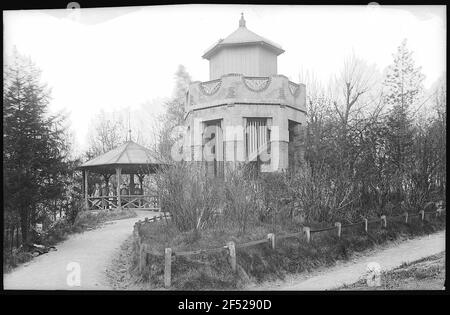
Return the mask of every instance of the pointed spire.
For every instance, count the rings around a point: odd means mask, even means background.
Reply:
[[[243,13],[241,13],[241,17],[239,23],[239,27],[246,27],[246,21],[245,21]]]

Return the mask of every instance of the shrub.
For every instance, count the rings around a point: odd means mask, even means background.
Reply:
[[[156,181],[160,190],[161,206],[163,211],[171,213],[174,223],[180,231],[189,231],[193,230],[198,231],[211,225],[214,221],[214,214],[220,207],[222,194],[220,190],[221,186],[213,179],[207,177],[202,167],[198,165],[181,162],[161,169],[156,175]]]
[[[245,233],[248,225],[253,224],[258,219],[257,214],[261,212],[261,205],[259,202],[257,193],[258,187],[256,182],[251,180],[245,173],[245,169],[237,169],[229,172],[225,182],[225,205],[223,215],[223,219],[227,222],[235,224],[238,226],[241,233]]]

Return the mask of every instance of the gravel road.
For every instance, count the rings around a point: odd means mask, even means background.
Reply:
[[[150,218],[159,213],[148,211],[137,211],[138,217],[108,222],[100,228],[73,235],[67,240],[57,245],[57,250],[40,256],[4,275],[4,289],[14,289],[31,290],[35,289],[46,290],[110,290],[105,274],[105,270],[115,252],[132,233],[132,229],[135,222],[144,217]],[[81,277],[76,277],[79,269]]]
[[[403,263],[407,263],[445,251],[445,230],[440,232],[425,236],[413,239],[390,243],[385,246],[372,251],[356,255],[355,258],[347,262],[341,262],[330,268],[323,268],[307,275],[301,274],[288,277],[285,281],[279,281],[268,283],[261,285],[253,285],[247,288],[250,290],[310,290],[314,291],[319,290],[332,290],[346,284],[350,284],[355,282],[365,275],[369,263],[374,262],[378,263],[382,270],[390,270],[401,265]]]

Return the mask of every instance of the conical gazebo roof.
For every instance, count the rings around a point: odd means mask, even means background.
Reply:
[[[149,173],[154,172],[157,166],[161,165],[161,163],[155,159],[152,151],[130,140],[119,146],[91,160],[86,162],[80,166],[81,169],[85,169],[97,173],[108,173],[112,174],[116,172],[116,168],[121,168],[123,174],[140,172]]]

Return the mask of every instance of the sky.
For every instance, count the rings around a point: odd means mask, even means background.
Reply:
[[[125,110],[138,112],[144,109],[151,125],[151,120],[163,111],[162,102],[171,97],[174,87],[174,74],[179,64],[183,64],[194,80],[209,81],[209,62],[201,58],[202,54],[219,39],[227,36],[237,28],[241,12],[245,15],[247,29],[281,45],[285,52],[278,57],[278,73],[286,75],[291,81],[298,82],[300,73],[310,72],[325,84],[330,78],[338,73],[346,57],[353,53],[383,71],[392,61],[392,55],[404,38],[408,38],[408,47],[414,52],[413,57],[425,75],[424,87],[429,88],[444,74],[446,67],[446,6],[371,6],[223,5],[170,5],[160,6],[105,8],[88,8],[76,10],[31,10],[3,11],[4,29],[4,58],[6,62],[14,47],[22,54],[30,56],[42,71],[42,80],[52,88],[51,111],[66,111],[78,150],[86,149],[90,121],[101,111]]]

